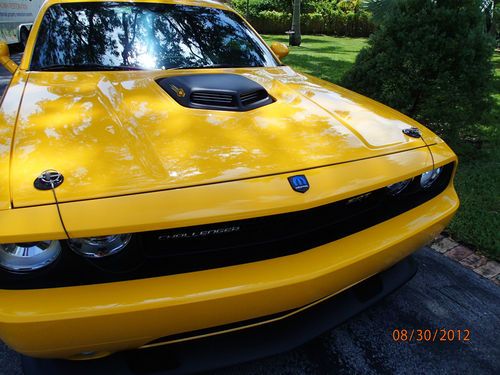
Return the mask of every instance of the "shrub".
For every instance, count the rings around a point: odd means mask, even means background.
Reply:
[[[359,1],[335,0],[314,0],[306,1],[301,2],[301,28],[302,34],[322,34],[342,36],[368,36],[375,28],[368,13],[359,7]],[[248,6],[248,20],[260,33],[273,34],[283,34],[291,28],[292,0],[250,0]],[[232,0],[232,6],[243,15],[246,16],[247,10],[246,0]]]
[[[376,32],[371,36],[368,46],[360,52],[352,69],[346,73],[342,80],[343,85],[395,108],[425,124],[453,143],[459,138],[476,134],[475,126],[490,106],[490,87],[492,75],[491,55],[493,51],[491,38],[487,35],[478,1],[474,0],[399,0],[391,9]]]
[[[500,3],[496,3],[494,8],[491,22],[492,22],[493,26],[491,29],[492,34],[493,34],[496,39],[496,45],[498,49],[500,46]]]
[[[261,33],[276,34],[283,34],[287,29],[289,31],[292,20],[292,16],[290,13],[286,13],[275,11],[265,10],[259,12],[256,17],[252,18],[251,21],[252,25]]]
[[[265,11],[274,11],[286,13],[292,13],[292,0],[248,0],[248,19],[257,18],[260,12]],[[247,16],[247,0],[232,0],[230,5],[244,16]]]
[[[301,16],[301,29],[303,34],[327,34],[327,30],[326,25],[323,20],[323,16],[319,13],[306,13]]]

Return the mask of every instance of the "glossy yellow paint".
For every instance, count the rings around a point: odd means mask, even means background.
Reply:
[[[12,148],[12,141],[14,136],[19,106],[21,101],[27,77],[27,74],[18,70],[13,76],[9,86],[5,90],[2,98],[2,102],[0,108],[0,211],[11,208],[10,183],[10,156]]]
[[[17,209],[0,211],[0,243],[9,243],[24,242],[41,241],[49,239],[65,239],[67,238],[56,209],[55,204]]]
[[[423,146],[422,140],[410,138],[402,134],[402,128],[419,125],[410,119],[380,104],[336,86],[298,73],[287,67],[271,68],[225,69],[204,70],[204,73],[230,73],[241,74],[260,83],[277,99],[275,103],[249,112],[208,111],[181,107],[155,83],[155,79],[171,75],[192,74],[197,71],[101,72],[30,72],[19,112],[11,161],[11,199],[15,208],[49,203],[52,198],[50,192],[35,191],[31,183],[42,171],[52,168],[64,174],[66,181],[58,190],[58,199],[63,202],[155,191],[264,176],[384,155]],[[39,19],[33,27],[20,69],[27,69],[32,44],[38,29]],[[57,1],[48,1],[43,10]],[[225,7],[219,3],[208,3],[212,6]],[[206,4],[198,2],[186,2],[193,5]]]
[[[159,337],[249,319],[299,307],[340,291],[372,275],[386,269],[430,240],[446,226],[458,206],[458,199],[452,186],[436,198],[412,210],[376,226],[326,245],[294,255],[236,266],[157,278],[88,286],[60,288],[31,291],[0,291],[0,337],[16,350],[31,356],[46,357],[70,357],[84,351],[115,351],[141,346]]]
[[[290,174],[283,174],[251,179],[143,194],[103,199],[64,203],[60,207],[66,226],[71,237],[82,237],[115,233],[127,233],[228,221],[300,210],[322,205],[374,190],[432,169],[432,159],[427,149],[423,147],[418,149],[360,161],[312,169],[305,171],[311,186],[306,194],[298,194],[290,188],[287,178]]]
[[[285,57],[289,54],[289,50],[288,48],[285,44],[278,42],[274,42],[271,44],[271,48],[274,53],[281,59]]]
[[[262,84],[277,101],[270,105],[244,113],[200,110],[181,107],[155,83],[155,79],[173,74],[194,74],[198,71],[72,72],[29,72],[31,52],[41,18],[34,23],[23,59],[4,96],[0,112],[0,243],[66,238],[52,193],[35,190],[32,181],[44,170],[54,168],[65,174],[65,183],[57,188],[60,212],[70,237],[94,236],[162,229],[227,221],[305,209],[347,198],[394,183],[456,160],[456,156],[436,135],[411,119],[372,100],[316,78],[297,73],[288,67],[203,70],[203,73],[239,73]],[[148,279],[95,285],[37,290],[0,290],[0,338],[15,349],[31,356],[75,358],[83,351],[106,353],[141,346],[159,337],[221,325],[297,308],[337,293],[389,267],[430,240],[444,228],[459,205],[452,183],[444,192],[427,203],[383,223],[337,241],[294,255],[229,267]],[[312,187],[305,195],[291,190],[286,177],[299,172],[306,174]],[[200,1],[145,0],[227,8],[218,2]],[[425,141],[405,136],[401,130],[413,125],[421,129]],[[45,3],[40,13],[53,3],[68,1],[51,0]]]
[[[15,62],[10,59],[10,54],[8,44],[4,42],[0,42],[0,62],[10,73],[14,73],[17,70],[18,66]]]
[[[248,112],[210,111],[181,107],[156,84],[155,79],[174,74],[192,74],[196,71],[170,72],[69,72],[61,73],[31,72],[26,86],[17,125],[11,163],[12,196],[14,207],[46,204],[51,198],[50,193],[36,191],[31,182],[44,170],[53,168],[63,173],[66,182],[56,190],[60,202],[139,193],[243,179],[288,172],[383,155],[424,146],[423,140],[406,137],[400,130],[410,126],[411,120],[380,105],[376,105],[347,91],[327,89],[288,68],[276,68],[226,69],[222,71],[244,75],[262,84],[277,101],[273,104]],[[218,68],[205,73],[217,73]]]

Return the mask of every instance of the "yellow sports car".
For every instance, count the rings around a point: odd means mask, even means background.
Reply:
[[[452,182],[458,158],[439,137],[413,120],[381,104],[343,88],[293,70],[279,61],[288,53],[287,47],[276,42],[269,48],[250,25],[226,5],[208,0],[159,0],[123,1],[47,0],[33,25],[20,66],[11,61],[6,43],[0,45],[0,62],[14,74],[1,102],[0,119],[0,339],[20,353],[37,358],[96,359],[123,350],[208,344],[219,349],[225,339],[231,351],[239,336],[263,345],[255,356],[298,344],[349,317],[409,280],[416,268],[407,257],[441,232],[460,205]],[[241,357],[227,354],[225,363]],[[268,336],[259,342],[258,333]]]

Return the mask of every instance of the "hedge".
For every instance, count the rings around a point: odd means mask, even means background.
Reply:
[[[375,29],[369,13],[361,9],[345,9],[334,2],[315,2],[306,7],[307,1],[303,6],[303,12],[301,16],[301,30],[302,34],[322,34],[339,36],[360,37],[365,37],[370,35]],[[291,29],[292,17],[290,12],[291,8],[287,9],[283,6],[277,7],[275,3],[279,0],[250,0],[248,10],[248,15],[246,15],[246,2],[243,0],[233,0],[232,4],[241,14],[246,16],[251,24],[256,28],[258,32],[265,34],[282,34]],[[284,11],[273,10],[268,8],[279,9]]]

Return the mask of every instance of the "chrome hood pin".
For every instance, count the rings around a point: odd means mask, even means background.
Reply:
[[[418,128],[414,127],[409,127],[411,128],[406,128],[401,131],[406,135],[410,137],[416,138],[420,138],[422,135],[421,136],[421,132]]]
[[[39,190],[49,190],[57,187],[61,185],[64,180],[64,176],[56,170],[51,169],[43,172],[34,180],[34,187]]]

